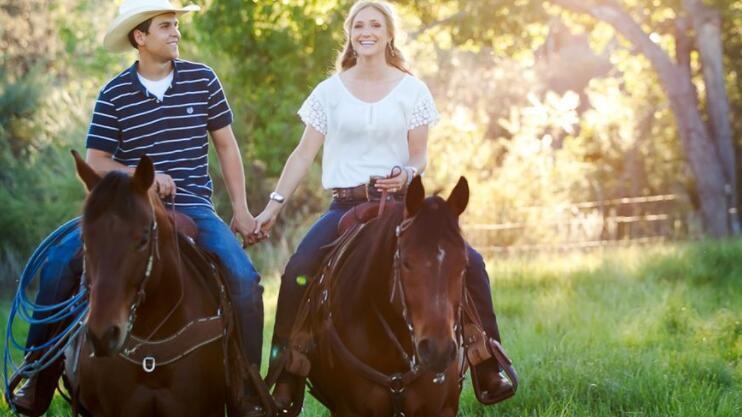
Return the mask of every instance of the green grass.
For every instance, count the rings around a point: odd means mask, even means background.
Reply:
[[[462,396],[460,416],[601,416],[736,417],[742,415],[742,241],[610,250],[583,255],[546,256],[490,261],[494,297],[506,349],[511,355],[522,378],[520,389],[515,398],[495,407],[483,407],[477,403],[468,386]],[[266,342],[270,337],[277,289],[277,279],[269,276],[266,280]],[[308,399],[303,416],[324,416],[328,414],[312,399]],[[58,399],[48,416],[67,416],[67,407]],[[0,412],[8,413],[2,404]]]

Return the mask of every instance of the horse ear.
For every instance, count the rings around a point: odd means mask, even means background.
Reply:
[[[76,150],[71,150],[71,153],[75,161],[76,170],[79,178],[83,183],[86,189],[89,193],[101,179],[101,176],[96,173],[85,161]]]
[[[462,176],[448,198],[447,203],[457,216],[461,215],[466,208],[468,203],[469,197],[469,191],[468,182],[465,177]]]
[[[133,175],[133,186],[136,191],[146,194],[153,184],[154,178],[154,166],[152,160],[147,155],[143,155],[138,164]]]
[[[412,181],[408,188],[405,199],[406,217],[413,217],[419,210],[422,207],[425,196],[425,191],[420,176],[416,176]]]

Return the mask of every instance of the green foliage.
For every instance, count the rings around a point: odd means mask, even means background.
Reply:
[[[555,238],[538,226],[550,218],[524,215],[520,207],[658,193],[689,194],[693,188],[676,135],[675,124],[651,66],[609,27],[590,18],[567,13],[548,2],[497,0],[465,0],[394,1],[402,18],[400,47],[412,61],[414,72],[428,83],[444,118],[432,132],[426,183],[429,189],[448,189],[461,174],[468,176],[474,193],[465,222],[529,221],[537,231],[505,237],[511,242]],[[22,207],[12,201],[32,201],[26,190],[42,195],[58,195],[60,187],[75,191],[58,197],[71,214],[81,198],[64,156],[70,147],[81,149],[96,92],[112,76],[130,64],[136,53],[110,54],[99,43],[117,5],[105,0],[9,0],[0,7],[0,124],[2,152],[9,164],[0,177],[9,184],[8,206]],[[299,140],[303,127],[295,113],[314,85],[329,74],[343,39],[342,23],[352,0],[297,0],[277,2],[266,0],[199,0],[203,11],[182,17],[182,56],[211,65],[220,76],[235,115],[234,125],[246,168],[248,200],[254,215],[262,208],[286,159]],[[328,200],[319,183],[320,164],[316,164],[283,213],[272,242],[250,250],[261,266],[281,268],[297,241]],[[584,35],[593,54],[609,61],[609,72],[587,80],[577,97],[565,91],[549,92],[553,80],[582,70],[585,55],[556,54],[547,59],[544,45],[558,18],[577,37]],[[742,113],[740,2],[713,0],[724,19],[723,34],[732,113]],[[677,1],[626,0],[621,2],[647,31],[675,18],[682,5]],[[43,223],[27,237],[0,241],[17,253],[26,254],[31,244],[53,228]],[[216,186],[215,202],[221,215],[229,217],[229,202],[212,154],[212,173]],[[672,35],[658,31],[662,47],[672,51]],[[19,215],[9,215],[2,224],[18,224]],[[734,118],[735,132],[741,132],[740,118]],[[684,209],[694,211],[692,204],[684,203]]]
[[[296,112],[313,87],[328,74],[342,40],[342,22],[344,9],[327,0],[311,0],[276,3],[269,1],[231,0],[211,3],[205,12],[193,16],[193,26],[183,29],[185,39],[200,58],[214,67],[223,83],[236,117],[234,126],[246,161],[250,163],[263,162],[268,176],[278,175],[289,153],[298,142],[303,126],[297,117]]]

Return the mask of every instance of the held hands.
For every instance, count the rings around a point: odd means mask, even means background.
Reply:
[[[277,219],[281,207],[271,201],[266,207],[255,219],[255,225],[253,233],[256,236],[261,240],[268,238],[270,235],[270,231]]]
[[[243,240],[243,248],[257,243],[262,239],[253,233],[255,226],[255,219],[246,208],[242,210],[235,210],[230,225],[230,229],[235,233],[240,235]]]

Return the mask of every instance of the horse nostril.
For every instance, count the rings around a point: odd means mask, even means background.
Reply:
[[[431,343],[428,339],[424,339],[418,343],[418,351],[420,358],[423,362],[430,362],[432,354]]]
[[[111,326],[103,332],[103,336],[99,338],[89,327],[87,330],[87,336],[92,345],[93,351],[96,356],[109,356],[118,346],[119,339],[121,334],[121,328],[118,326]]]
[[[117,347],[121,331],[119,326],[113,326],[109,327],[106,331],[104,336],[104,340],[108,343],[108,347],[109,351],[113,351]]]
[[[418,353],[422,362],[433,370],[441,372],[453,361],[456,359],[457,350],[454,340],[442,341],[436,344],[434,340],[428,339],[424,339],[418,343]]]

